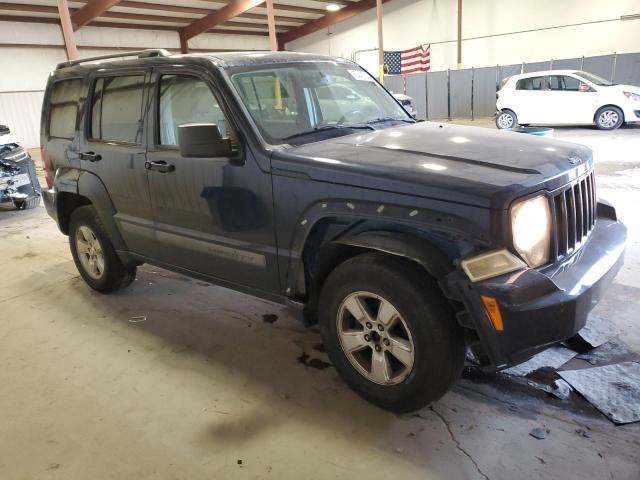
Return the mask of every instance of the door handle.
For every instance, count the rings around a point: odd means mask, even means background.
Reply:
[[[161,173],[167,173],[175,171],[175,166],[168,163],[164,161],[145,161],[144,165],[146,170],[157,171]]]
[[[87,152],[83,152],[79,154],[79,158],[82,160],[86,160],[92,162],[96,162],[101,160],[102,159],[101,155],[91,151]]]

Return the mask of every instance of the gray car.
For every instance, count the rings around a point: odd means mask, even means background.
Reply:
[[[612,206],[598,198],[591,151],[581,146],[506,132],[415,121],[390,93],[357,64],[338,58],[292,53],[227,53],[180,56],[156,50],[126,54],[130,59],[113,61],[106,57],[63,63],[50,75],[42,115],[42,144],[48,187],[43,193],[47,210],[67,236],[78,271],[91,288],[106,294],[132,283],[138,264],[147,263],[286,305],[307,325],[319,323],[325,347],[337,371],[354,390],[376,405],[399,412],[416,410],[443,396],[461,373],[466,349],[471,349],[485,370],[494,371],[523,361],[548,346],[573,336],[585,323],[589,312],[621,266],[626,233]]]

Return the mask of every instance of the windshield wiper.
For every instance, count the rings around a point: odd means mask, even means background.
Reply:
[[[408,123],[414,123],[417,121],[404,118],[384,117],[379,117],[366,122],[369,125],[377,123],[379,123],[391,121],[396,121]]]
[[[359,129],[375,130],[375,128],[367,123],[368,124],[350,124],[328,125],[322,125],[314,128],[314,129],[297,133],[286,137],[281,140],[285,141],[290,140],[296,138],[328,130]]]

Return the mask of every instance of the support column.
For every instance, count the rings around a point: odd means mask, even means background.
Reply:
[[[62,32],[64,40],[66,52],[68,60],[76,60],[78,57],[78,52],[75,40],[73,28],[68,7],[67,0],[57,0],[57,4]]]
[[[462,69],[462,44],[461,46],[462,38],[462,0],[458,0],[458,6],[457,29],[457,68],[458,70]]]
[[[278,41],[276,33],[274,11],[274,7],[273,0],[266,0],[267,13],[268,25],[269,37],[270,49],[273,51],[278,51]]]
[[[383,15],[382,4],[382,0],[376,0],[377,23],[378,37],[378,46],[379,80],[381,84],[384,84],[384,58],[383,35],[382,17]]]
[[[181,53],[183,54],[187,54],[189,53],[189,49],[188,40],[185,33],[184,29],[180,29],[178,33],[179,33],[180,45]]]

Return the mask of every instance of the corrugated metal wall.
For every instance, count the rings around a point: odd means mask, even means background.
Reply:
[[[44,91],[24,91],[22,92],[0,92],[0,123],[9,126],[12,132],[23,145],[28,148],[38,147],[40,144],[40,120],[41,108]]]
[[[581,69],[617,83],[640,86],[640,53],[611,55],[553,60],[526,64],[502,65],[486,68],[428,72],[425,87],[424,74],[407,74],[404,82],[401,75],[385,76],[385,85],[389,86],[406,85],[406,94],[412,97],[420,118],[433,119],[451,117],[456,118],[491,116],[495,113],[496,90],[502,80],[510,76],[526,72],[554,69]]]

